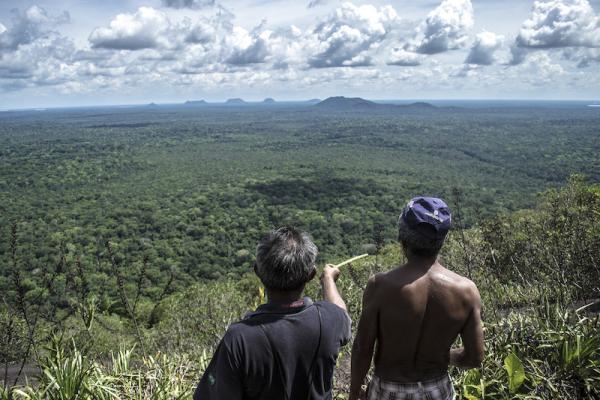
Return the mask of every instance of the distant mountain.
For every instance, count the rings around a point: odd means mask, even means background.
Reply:
[[[316,99],[311,99],[306,101],[306,103],[315,104],[320,103],[321,101],[320,99],[314,98]]]
[[[270,104],[272,104],[276,102],[273,98],[265,98],[263,101],[263,103]]]
[[[158,108],[158,105],[155,103],[153,102],[148,104],[147,103],[146,107],[151,108]]]
[[[204,100],[189,100],[184,103],[184,105],[189,106],[197,106],[209,104]]]
[[[360,98],[349,98],[341,96],[334,97],[330,97],[316,104],[316,107],[330,109],[337,109],[344,110],[348,109],[365,108],[376,108],[379,104]]]
[[[400,105],[377,103],[360,98],[348,98],[341,96],[337,96],[335,97],[330,97],[316,104],[315,107],[330,110],[354,110],[358,109],[365,110],[374,110],[395,111],[400,110],[423,111],[438,108],[426,102],[418,102]]]
[[[228,105],[242,105],[247,104],[243,99],[239,98],[231,98],[224,102]]]
[[[437,108],[437,107],[429,103],[423,102],[417,102],[409,104],[401,105],[400,105],[397,107],[410,108],[419,108],[428,109]]]

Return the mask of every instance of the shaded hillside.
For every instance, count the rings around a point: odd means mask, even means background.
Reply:
[[[429,103],[425,102],[416,102],[414,103],[402,105],[397,105],[397,107],[402,108],[411,108],[415,109],[419,108],[426,109],[434,109],[439,108]]]
[[[239,98],[229,98],[225,103],[225,104],[230,105],[243,105],[247,104],[243,99]]]

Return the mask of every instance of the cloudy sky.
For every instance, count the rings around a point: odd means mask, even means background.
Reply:
[[[309,0],[0,0],[0,108],[39,107],[77,105],[181,102],[189,99],[219,101],[235,96],[255,101],[267,97],[286,100],[345,95],[381,99],[600,99],[600,0],[369,0],[363,1]]]

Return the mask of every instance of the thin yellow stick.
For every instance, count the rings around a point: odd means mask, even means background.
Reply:
[[[348,264],[352,262],[363,258],[369,256],[368,252],[364,254],[360,255],[349,259],[339,264],[335,265],[336,268],[338,268]]]

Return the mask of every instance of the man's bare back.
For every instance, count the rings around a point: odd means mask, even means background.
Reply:
[[[447,369],[450,361],[450,347],[464,328],[473,330],[467,336],[478,336],[482,341],[480,318],[480,299],[475,285],[469,280],[446,269],[437,262],[428,269],[409,263],[402,267],[374,276],[369,283],[365,296],[365,305],[370,312],[362,314],[369,320],[376,316],[373,326],[377,328],[377,347],[375,355],[375,374],[382,379],[397,382],[412,382],[436,378],[447,373]]]
[[[447,374],[449,364],[465,368],[477,367],[482,363],[484,349],[480,296],[474,283],[468,279],[446,269],[436,260],[451,226],[451,215],[447,204],[439,198],[417,196],[409,202],[398,219],[398,238],[408,262],[404,265],[386,273],[377,274],[370,279],[363,296],[363,307],[352,351],[351,383],[349,400],[356,400],[361,396],[363,384],[374,354],[375,375],[369,390],[369,400],[411,393],[412,398],[425,398],[448,399],[454,398],[454,390]],[[464,347],[451,350],[451,346],[460,334]]]

